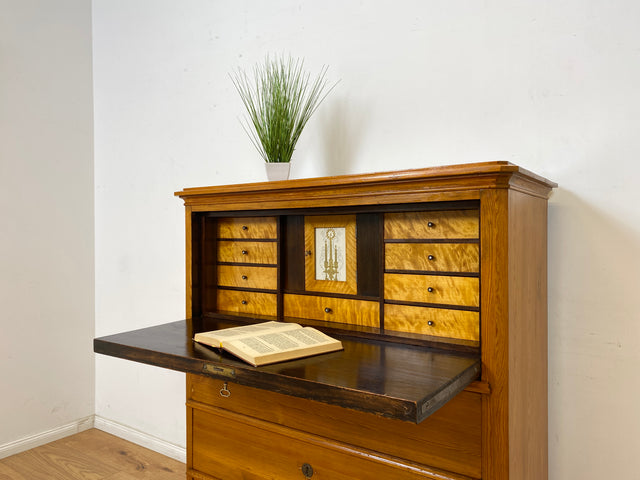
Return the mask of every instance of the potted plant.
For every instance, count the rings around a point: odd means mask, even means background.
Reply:
[[[288,178],[290,161],[297,142],[308,120],[335,85],[327,89],[326,65],[312,82],[309,73],[304,71],[304,61],[297,59],[280,57],[273,59],[267,56],[264,62],[255,66],[252,79],[245,71],[239,69],[230,75],[233,83],[238,92],[247,111],[243,126],[257,150],[265,161],[269,180]],[[272,170],[282,170],[277,178]]]

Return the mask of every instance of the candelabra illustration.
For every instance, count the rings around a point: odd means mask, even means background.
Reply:
[[[324,247],[324,268],[325,280],[337,280],[338,278],[339,267],[338,256],[338,246],[333,244],[336,236],[335,230],[331,228],[326,229]]]

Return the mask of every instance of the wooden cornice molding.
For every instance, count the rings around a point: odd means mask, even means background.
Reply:
[[[479,198],[481,189],[512,189],[547,199],[557,184],[508,162],[500,161],[424,168],[398,171],[310,178],[281,181],[189,188],[174,193],[195,211],[264,210],[290,208],[312,208],[318,206],[346,206],[425,202],[434,201],[474,200]]]

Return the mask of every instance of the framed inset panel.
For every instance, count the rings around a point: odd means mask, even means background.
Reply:
[[[356,232],[356,215],[333,215],[331,216],[305,216],[305,290],[310,291],[349,294],[357,294],[357,282],[356,275],[357,267]]]

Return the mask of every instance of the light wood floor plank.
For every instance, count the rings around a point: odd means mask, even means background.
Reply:
[[[183,480],[185,476],[185,464],[96,429],[92,429],[16,455],[0,460],[0,480],[147,480]]]
[[[20,474],[11,468],[7,465],[4,465],[0,460],[0,480],[29,480],[29,479]]]

